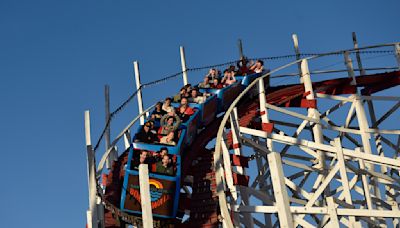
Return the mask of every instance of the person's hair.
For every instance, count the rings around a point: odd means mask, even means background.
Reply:
[[[151,127],[151,126],[153,123],[149,121],[145,123],[144,126]]]
[[[165,97],[165,101],[170,100],[168,101],[172,101],[172,98],[171,97],[167,97],[166,99]]]
[[[263,67],[264,63],[262,60],[261,60],[257,60],[257,62],[259,62]]]
[[[145,150],[141,150],[140,153],[140,155],[145,152],[147,153],[149,151]]]
[[[157,102],[155,106],[155,107],[160,106],[161,107],[162,106],[162,102]]]
[[[160,152],[164,150],[166,150],[168,153],[168,148],[166,147],[161,147],[160,150]]]
[[[175,120],[173,116],[169,116],[168,118],[167,116],[167,121],[172,118],[174,120]]]
[[[225,73],[229,72],[229,69],[225,69],[223,72],[225,75]]]

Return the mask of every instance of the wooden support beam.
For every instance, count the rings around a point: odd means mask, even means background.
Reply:
[[[136,88],[138,91],[137,93],[138,107],[140,118],[140,125],[144,125],[145,117],[144,115],[141,115],[144,111],[143,105],[142,94],[141,83],[140,78],[139,63],[136,61],[134,61],[134,68],[135,76]]]
[[[283,171],[280,154],[276,152],[272,152],[267,155],[270,168],[271,176],[273,187],[276,204],[278,211],[278,215],[280,226],[284,228],[290,228],[294,227],[293,217],[290,210],[289,199],[286,188],[285,181],[285,177]]]
[[[186,64],[185,51],[183,46],[180,46],[180,52],[181,64],[182,70],[183,76],[182,74],[183,80],[183,84],[186,85],[188,84],[188,80],[187,69]]]
[[[139,167],[139,182],[141,203],[143,227],[146,228],[152,228],[153,226],[153,218],[151,205],[150,190],[149,182],[148,165],[146,164],[140,164]]]
[[[98,217],[97,202],[96,173],[95,154],[91,144],[91,140],[90,117],[90,112],[85,110],[85,134],[87,154],[87,167],[88,179],[89,201],[89,209],[87,212],[87,217],[88,221],[87,222],[88,228],[98,228]]]

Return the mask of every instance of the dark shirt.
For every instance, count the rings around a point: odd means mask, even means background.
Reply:
[[[160,121],[160,120],[162,117],[163,116],[168,113],[162,109],[159,111],[155,110],[151,113],[151,117],[152,115],[156,116],[153,118],[158,121]]]
[[[170,175],[174,175],[174,172],[172,167],[170,166],[165,167],[163,166],[161,161],[156,164],[156,172],[161,174]]]
[[[142,128],[142,130],[135,134],[135,141],[137,140],[141,142],[148,143],[152,143],[157,142],[159,141],[156,135],[150,131],[149,132],[145,132]]]

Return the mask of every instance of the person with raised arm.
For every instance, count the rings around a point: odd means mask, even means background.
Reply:
[[[176,113],[172,112],[171,112],[162,117],[160,121],[160,125],[161,125],[159,133],[164,136],[168,135],[171,131],[172,132],[176,131],[179,127],[181,123],[181,119]]]

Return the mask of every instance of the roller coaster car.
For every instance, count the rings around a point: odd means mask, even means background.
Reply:
[[[162,218],[175,218],[177,214],[178,208],[180,189],[181,165],[181,159],[179,154],[171,155],[174,170],[176,175],[172,176],[156,173],[155,163],[149,164],[149,177],[150,193],[152,213],[155,217]],[[128,161],[125,174],[121,199],[121,209],[126,212],[140,215],[142,213],[139,183],[139,172],[133,166],[136,156],[136,160],[140,150],[136,149],[131,145],[128,158]],[[149,152],[154,155],[157,152],[151,151]]]
[[[200,111],[200,113],[201,120],[198,125],[200,127],[205,126],[212,122],[217,114],[218,103],[218,99],[216,94],[212,94],[211,96],[207,97],[207,98],[204,103],[199,104],[195,103],[189,103],[190,108],[191,107],[196,108]]]
[[[186,126],[182,124],[177,131],[178,133],[176,138],[178,139],[175,146],[158,143],[156,143],[150,144],[142,142],[135,142],[135,138],[133,138],[133,148],[137,149],[153,151],[159,151],[162,147],[166,147],[168,149],[168,153],[171,154],[175,154],[179,155],[181,151],[185,145],[185,143],[187,132]],[[140,131],[141,127],[139,127],[138,132]]]
[[[246,87],[257,78],[261,76],[263,74],[259,73],[253,73],[255,74],[251,74],[243,76],[235,76],[235,77],[237,81],[241,81],[241,84],[245,87]]]
[[[204,88],[200,89],[200,92],[205,93],[203,92],[215,94],[217,95],[218,105],[218,113],[226,110],[236,97],[243,89],[241,85],[241,81],[238,81],[228,86],[221,89]]]
[[[239,77],[237,82],[231,85],[221,89],[200,89],[201,92],[206,92],[212,94],[203,104],[189,103],[190,107],[194,108],[195,113],[182,123],[178,130],[177,141],[176,146],[155,143],[151,144],[140,142],[133,142],[130,148],[121,197],[121,209],[126,212],[140,215],[141,211],[139,181],[139,174],[138,170],[134,168],[135,156],[142,150],[146,150],[153,154],[158,151],[163,147],[167,147],[169,154],[175,162],[175,175],[171,176],[155,173],[155,164],[150,165],[149,182],[150,186],[151,204],[153,215],[160,218],[175,218],[177,215],[180,191],[181,163],[181,156],[184,149],[192,143],[197,134],[197,129],[212,122],[217,114],[225,110],[242,90],[246,86],[258,76],[256,75],[250,75]],[[179,103],[171,103],[175,107],[179,107]],[[137,130],[140,131],[141,127]]]

